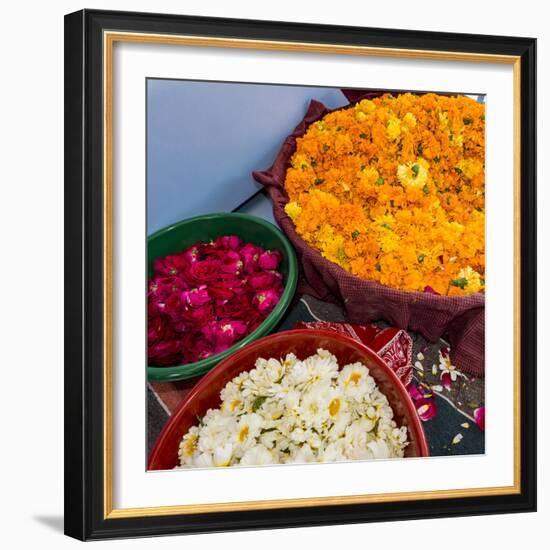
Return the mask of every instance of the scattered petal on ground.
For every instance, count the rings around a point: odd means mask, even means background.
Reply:
[[[459,433],[453,438],[452,443],[454,445],[458,444],[463,439],[463,435],[460,433]]]

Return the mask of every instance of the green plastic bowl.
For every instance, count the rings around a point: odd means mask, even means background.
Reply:
[[[153,381],[176,381],[194,377],[206,373],[221,361],[242,347],[270,333],[281,319],[291,302],[296,289],[298,273],[297,261],[294,249],[282,232],[272,224],[258,217],[237,213],[217,213],[191,218],[157,231],[148,238],[148,277],[153,275],[153,263],[156,258],[176,253],[198,242],[208,242],[222,235],[237,235],[245,242],[250,242],[268,249],[277,249],[284,255],[279,270],[283,276],[285,290],[279,302],[265,320],[254,331],[225,351],[209,358],[193,363],[170,367],[162,367],[148,366],[148,380]]]

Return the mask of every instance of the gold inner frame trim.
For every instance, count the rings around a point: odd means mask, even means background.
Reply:
[[[103,37],[104,105],[104,176],[103,180],[104,204],[104,420],[104,519],[110,519],[175,515],[220,512],[374,503],[519,494],[521,490],[520,477],[521,470],[520,393],[519,389],[521,368],[520,359],[520,273],[521,259],[520,255],[521,121],[520,60],[519,56],[357,46],[260,40],[216,38],[209,37],[105,31]],[[113,46],[117,42],[246,49],[385,57],[401,57],[418,59],[506,64],[513,64],[514,96],[514,342],[514,417],[513,422],[514,444],[514,484],[510,486],[405,492],[377,494],[217,503],[118,509],[113,508],[112,412],[113,408],[112,373],[113,368],[112,357],[112,305],[113,279],[112,275],[113,231],[113,153],[112,146],[113,124]]]

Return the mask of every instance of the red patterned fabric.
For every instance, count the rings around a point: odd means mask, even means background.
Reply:
[[[391,327],[387,328],[380,328],[373,324],[363,325],[320,321],[310,322],[299,321],[295,324],[294,328],[319,329],[332,331],[346,335],[364,344],[377,353],[394,372],[405,386],[409,385],[412,379],[413,370],[412,363],[412,352],[413,346],[411,338],[404,330]]]
[[[485,302],[484,295],[480,293],[462,297],[453,297],[392,289],[375,282],[358,278],[337,265],[323,258],[320,253],[309,246],[297,235],[293,222],[284,210],[288,197],[284,188],[284,183],[289,159],[296,149],[296,138],[303,136],[310,124],[320,119],[330,111],[320,102],[313,100],[304,118],[291,135],[286,138],[271,168],[265,171],[253,171],[254,178],[266,188],[272,200],[275,219],[295,247],[300,263],[302,272],[301,291],[312,295],[322,300],[335,301],[343,306],[350,322],[363,324],[376,320],[383,319],[393,326],[418,332],[433,343],[446,334],[451,344],[453,364],[465,372],[479,377],[484,375]],[[381,93],[368,93],[359,97],[376,97]]]

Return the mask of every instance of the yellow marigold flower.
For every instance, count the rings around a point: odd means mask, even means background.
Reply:
[[[392,229],[393,225],[395,222],[395,217],[390,214],[383,214],[385,215],[378,216],[374,218],[374,222],[376,225],[385,229]]]
[[[305,169],[310,167],[310,163],[308,158],[304,155],[295,155],[292,160],[292,166],[297,169]]]
[[[428,171],[423,163],[416,161],[411,161],[406,164],[402,164],[397,167],[397,176],[402,185],[406,187],[422,188],[427,184],[428,178]]]
[[[394,141],[400,137],[401,133],[401,125],[399,119],[393,116],[389,118],[387,128],[387,133],[390,140]]]
[[[392,252],[398,250],[400,241],[400,237],[391,231],[386,231],[379,237],[378,241],[380,245],[381,250],[386,253]]]
[[[375,194],[377,189],[373,189],[373,185],[374,187],[380,179],[379,173],[377,169],[369,166],[363,170],[361,170],[358,174],[357,190],[368,194],[370,190]]]
[[[447,112],[439,112],[438,114],[438,118],[440,127],[443,131],[447,129],[449,125],[449,121],[448,117]]]
[[[464,138],[463,134],[459,132],[460,133],[454,134],[452,136],[453,140],[452,138],[451,144],[456,147],[462,147],[464,143]]]
[[[484,286],[484,282],[483,282],[480,274],[469,266],[459,270],[457,279],[453,280],[454,286],[459,286],[467,290],[472,293],[479,292]]]
[[[457,167],[467,178],[471,179],[480,174],[483,170],[483,165],[481,161],[477,159],[463,159],[457,163]]]
[[[364,99],[356,104],[355,107],[356,110],[368,114],[376,110],[376,105],[372,100]]]
[[[411,112],[407,112],[403,118],[403,122],[410,128],[414,128],[415,127],[417,122],[416,118]]]
[[[296,223],[296,222],[302,211],[302,209],[298,204],[298,203],[294,201],[286,204],[285,209],[286,214]]]

